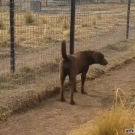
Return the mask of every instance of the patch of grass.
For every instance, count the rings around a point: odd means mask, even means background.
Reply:
[[[7,41],[3,40],[1,41],[0,42],[0,47],[4,48],[8,47],[8,41],[6,40]]]
[[[102,113],[102,115],[97,118],[97,124],[98,132],[97,130],[98,135],[104,135],[102,134],[111,135],[119,135],[117,134],[122,135],[125,131],[125,129],[132,128],[133,128],[134,124],[133,126],[133,118],[132,120],[133,113],[132,115],[133,111],[132,109],[131,112],[128,112],[129,110],[122,108],[115,108],[110,111],[106,111]]]
[[[25,68],[21,68],[20,71],[17,72],[13,74],[4,74],[0,76],[0,81],[2,85],[1,84],[1,89],[4,89],[5,86],[6,89],[10,89],[15,88],[15,86],[29,83],[34,80],[36,76],[35,71],[33,68],[27,67],[23,67]]]
[[[4,30],[5,29],[3,20],[1,18],[0,23],[0,30]]]
[[[13,78],[10,80],[11,84],[15,84],[14,83],[18,85],[21,85],[28,84],[34,81],[36,76],[36,74],[35,70],[29,67],[23,67],[25,68],[21,68],[20,70],[21,71],[15,74],[11,75],[10,74],[10,78]]]
[[[103,18],[102,17],[101,14],[98,14],[97,16],[97,20],[98,18],[99,20]]]
[[[64,39],[69,40],[69,28],[68,24],[69,20],[70,19],[68,15],[63,13],[64,14],[38,14],[31,12],[23,13],[25,12],[17,12],[15,16],[15,20],[16,24],[15,26],[16,34],[16,39],[22,47],[26,47],[25,46],[38,49],[42,49],[43,48],[45,43],[51,43],[55,41],[57,38],[60,42],[64,37]],[[95,36],[100,35],[109,31],[116,25],[114,24],[123,24],[124,21],[125,23],[125,19],[121,16],[125,15],[126,17],[126,12],[123,12],[125,8],[124,4],[123,6],[119,5],[113,6],[109,4],[105,5],[100,4],[92,5],[88,5],[82,6],[82,8],[84,7],[87,12],[87,16],[83,11],[80,16],[77,15],[76,21],[76,25],[80,26],[76,28],[76,37],[77,41],[78,39],[80,40]],[[7,9],[5,12],[0,12],[0,19],[4,20],[4,25],[5,29],[3,33],[0,32],[0,38],[3,37],[7,40],[8,39],[9,41],[9,13]],[[102,9],[101,11],[96,13],[90,11],[96,11],[100,8]],[[109,14],[103,11],[107,10],[105,9],[110,10]],[[47,24],[47,30],[45,30],[46,28],[45,24]],[[49,38],[46,37],[51,37],[51,41]],[[133,14],[134,12],[135,10],[133,10]],[[116,9],[116,11],[113,10]],[[92,21],[95,20],[97,21]]]
[[[82,27],[88,27],[88,24],[84,23],[86,24],[82,24]]]
[[[4,90],[5,88],[5,87],[1,82],[0,84],[0,90]]]
[[[96,24],[96,20],[94,19],[92,23],[95,27]]]
[[[6,107],[0,106],[0,114],[3,113],[8,110]]]
[[[0,121],[4,121],[8,119],[9,115],[9,109],[3,106],[0,106]]]
[[[43,24],[47,24],[47,20],[43,18],[42,21]]]
[[[35,20],[31,12],[27,12],[29,13],[25,14],[25,24],[28,25],[33,25],[35,22]]]
[[[58,65],[61,59],[57,58],[55,60],[57,64],[58,62]]]
[[[113,107],[109,110],[104,110],[94,117],[93,122],[90,122],[90,124],[87,124],[83,127],[75,131],[74,131],[70,134],[69,135],[104,135],[123,135],[125,133],[125,129],[134,129],[135,117],[135,110],[133,109],[129,109],[129,105],[127,106],[126,107],[127,101],[127,99],[129,99],[128,93],[119,88],[116,88],[115,95],[116,93],[116,101]],[[122,94],[123,96],[125,98],[122,98]],[[128,102],[129,104],[131,103],[129,102]],[[117,101],[119,100],[120,102]],[[123,93],[120,93],[121,92]]]
[[[0,83],[0,90],[8,90],[16,88],[15,87],[15,85],[11,84],[7,82],[8,83]]]
[[[70,30],[69,29],[64,31],[63,30],[63,34],[65,37],[69,37],[70,35]]]
[[[47,63],[43,63],[40,65],[41,69],[39,71],[40,74],[48,72],[52,72],[50,73],[54,72],[58,72],[59,68],[59,64],[57,63],[49,63],[45,64]]]
[[[34,69],[31,68],[27,66],[20,69],[21,74],[22,73],[34,73]]]
[[[69,29],[69,25],[65,22],[64,21],[62,28],[63,26],[63,30],[65,30]]]
[[[45,75],[49,73],[58,72],[59,70],[59,63],[42,63],[41,62],[40,67],[38,67],[32,68],[27,66],[20,69],[21,70],[13,74],[11,74],[1,75],[0,77],[0,81],[1,83],[0,88],[1,90],[6,89],[11,89],[16,87],[14,86],[28,84],[28,83],[32,83],[36,78],[37,77],[45,76]],[[15,84],[17,85],[14,85]]]
[[[41,83],[34,89],[27,91],[23,92],[20,94],[14,96],[9,104],[9,108],[14,111],[16,112],[20,112],[25,111],[36,106],[37,105],[42,101],[47,98],[48,98],[53,95],[59,92],[60,92],[60,87],[58,87],[58,82],[52,82],[54,83],[50,82],[52,83],[48,85],[47,86],[46,88],[46,84],[41,84]]]
[[[123,42],[124,43],[121,42],[117,44],[108,44],[106,47],[106,49],[110,50],[119,51],[125,51],[129,49],[129,46]]]
[[[96,116],[95,115],[94,124],[91,123],[91,124],[86,125],[78,130],[77,130],[70,134],[68,135],[123,135],[125,133],[125,129],[129,129],[134,128],[134,117],[135,119],[134,112],[135,114],[134,110],[130,110],[122,107],[114,107],[116,108],[112,108],[109,112],[108,110],[106,111],[101,112],[100,115]]]
[[[67,15],[60,15],[59,17],[58,15],[57,22],[58,23],[65,22],[68,18],[67,19]]]

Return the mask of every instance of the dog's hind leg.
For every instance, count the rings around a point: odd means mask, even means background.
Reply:
[[[73,77],[74,78],[70,77],[71,87],[72,88],[71,93],[71,97],[70,102],[73,106],[75,104],[74,99],[74,92],[76,88],[76,79],[77,78]]]
[[[86,94],[86,92],[84,92],[84,84],[86,77],[86,73],[82,73],[81,76],[81,92],[82,94]]]
[[[61,88],[61,101],[64,102],[65,101],[64,94],[64,83],[66,76],[66,74],[62,74],[61,72],[60,76]]]
[[[77,92],[76,88],[76,84],[75,82],[74,91],[75,92]]]

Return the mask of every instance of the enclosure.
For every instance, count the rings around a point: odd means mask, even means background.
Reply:
[[[16,110],[22,108],[28,107],[32,104],[36,104],[41,101],[48,97],[53,93],[58,93],[60,89],[59,86],[59,62],[61,58],[61,41],[66,40],[67,44],[67,53],[69,53],[70,35],[70,26],[71,8],[70,1],[66,0],[61,1],[55,0],[43,0],[39,1],[25,0],[14,0],[14,28],[15,62],[15,73],[10,73],[10,53],[11,49],[10,36],[11,31],[10,26],[10,0],[1,0],[0,3],[0,64],[1,62],[0,71],[0,105],[12,110]],[[127,17],[128,1],[120,0],[114,1],[116,0],[76,0],[75,21],[75,48],[74,52],[88,49],[101,51],[105,56],[109,62],[109,63],[106,69],[100,66],[96,65],[91,67],[88,74],[88,78],[94,78],[96,74],[102,74],[107,71],[114,67],[119,63],[125,60],[134,56],[135,32],[135,5],[133,0],[132,1],[130,9],[129,36],[128,40],[126,39],[127,23]],[[76,80],[80,80],[79,76]]]

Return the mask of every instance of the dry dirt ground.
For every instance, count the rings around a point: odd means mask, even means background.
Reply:
[[[89,80],[86,82],[85,89],[87,91],[87,95],[80,95],[80,82],[77,86],[79,92],[75,94],[75,99],[76,103],[75,107],[69,104],[70,92],[67,90],[65,94],[66,96],[67,102],[63,103],[59,102],[59,96],[57,95],[41,103],[37,108],[29,110],[30,111],[14,115],[4,122],[0,122],[0,135],[62,135],[66,134],[71,130],[78,128],[82,124],[83,124],[92,119],[93,114],[97,113],[100,110],[108,107],[112,104],[114,100],[115,90],[116,88],[120,88],[125,91],[129,91],[134,90],[134,83],[135,73],[134,75],[135,66],[134,62],[127,65],[122,68],[112,71],[111,71],[92,81]],[[125,34],[126,28],[123,24],[122,26],[116,26],[116,29],[113,30],[104,35],[99,36],[91,38],[85,41],[76,41],[75,47],[76,51],[84,49],[98,49],[105,46],[109,44],[115,44],[125,39]],[[43,62],[56,62],[56,58],[60,58],[61,56],[60,49],[60,45],[57,45],[52,48],[50,48],[44,51],[44,49],[39,56],[39,52],[35,53],[30,53],[26,55],[22,55],[24,51],[16,52],[21,54],[16,58],[17,68],[18,69],[22,67],[28,66],[33,67],[38,65]],[[9,72],[10,67],[9,62],[9,58],[2,58],[0,61],[1,64],[0,69],[0,74],[4,73]],[[134,24],[130,28],[130,36],[129,34],[130,39],[134,39],[134,35],[135,31]],[[55,74],[52,78],[52,74],[45,77],[49,81],[55,79],[58,74]],[[121,53],[113,54],[113,53],[109,55],[109,59],[117,57]]]
[[[14,115],[4,122],[0,122],[0,135],[63,135],[67,134],[72,130],[78,128],[82,124],[83,124],[92,119],[92,116],[97,113],[102,109],[110,107],[113,103],[115,98],[115,91],[117,88],[121,88],[124,92],[129,92],[134,91],[135,87],[135,61],[133,61],[129,63],[124,65],[120,68],[114,69],[116,70],[108,71],[107,73],[96,79],[91,81],[89,80],[86,81],[85,89],[88,93],[86,95],[82,95],[80,92],[80,83],[77,84],[77,87],[78,91],[75,95],[75,99],[76,105],[70,105],[69,102],[70,96],[70,92],[68,89],[65,93],[66,102],[60,102],[59,99],[59,95],[57,95],[41,103],[37,108],[29,110],[30,111]]]

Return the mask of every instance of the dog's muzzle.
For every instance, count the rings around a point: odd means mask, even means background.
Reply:
[[[102,65],[107,65],[109,63],[104,59],[101,64]]]

